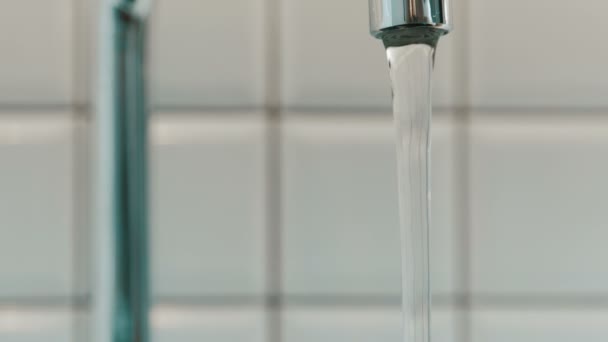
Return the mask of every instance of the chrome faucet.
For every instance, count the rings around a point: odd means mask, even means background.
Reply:
[[[369,0],[370,14],[370,31],[373,36],[377,38],[382,39],[387,46],[404,45],[415,43],[426,42],[435,44],[440,36],[448,33],[451,29],[451,17],[450,0]]]
[[[94,186],[94,274],[92,302],[93,322],[93,342],[148,342],[148,309],[148,271],[147,171],[147,139],[148,117],[145,93],[145,39],[148,14],[152,0],[101,0],[100,14],[97,81],[95,112],[96,144]]]
[[[430,257],[429,253],[430,157],[430,146],[429,139],[431,124],[431,85],[432,67],[435,49],[440,37],[450,31],[449,0],[370,0],[370,29],[373,36],[382,39],[386,48],[389,67],[393,88],[393,101],[398,137],[397,152],[401,155],[398,159],[402,250],[402,286],[404,341],[411,342],[429,342],[431,338],[430,316],[431,312]]]

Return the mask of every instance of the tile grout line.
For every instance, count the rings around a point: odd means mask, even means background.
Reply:
[[[282,338],[282,309],[283,304],[282,291],[282,226],[281,203],[282,176],[281,169],[281,155],[282,151],[281,140],[281,123],[278,112],[270,110],[266,117],[267,129],[266,152],[266,201],[267,205],[266,250],[266,268],[267,276],[265,309],[268,316],[267,331],[269,342],[280,342]]]
[[[89,68],[87,68],[89,51],[88,46],[90,32],[88,22],[90,11],[89,5],[85,1],[71,0],[72,14],[72,56],[72,89],[71,94],[72,98],[70,102],[72,107],[86,107],[89,94],[90,84],[88,83],[89,79]]]
[[[488,309],[504,311],[509,310],[553,311],[558,310],[589,311],[599,310],[604,312],[608,310],[608,293],[580,294],[564,294],[547,295],[536,293],[510,293],[508,294],[481,294],[465,299],[466,295],[447,295],[435,296],[434,304],[437,308],[446,309],[464,309],[466,300],[470,300],[475,309]],[[332,308],[337,307],[362,309],[371,307],[384,308],[401,308],[401,299],[399,295],[384,296],[372,295],[351,295],[330,294],[326,295],[291,295],[285,297],[282,305],[299,308]],[[272,307],[277,306],[277,301],[265,301],[258,296],[250,294],[229,294],[221,295],[198,296],[194,295],[156,297],[154,301],[155,305],[165,306],[213,308],[224,307],[251,307],[255,308],[267,303]],[[0,297],[0,310],[5,308],[14,309],[28,309],[71,308],[79,310],[87,310],[91,304],[91,297],[86,294],[60,296],[25,296],[21,297],[7,296]]]
[[[71,105],[73,112],[71,115],[71,131],[70,146],[72,176],[71,183],[71,207],[73,211],[71,215],[72,242],[71,263],[71,296],[76,296],[82,285],[80,280],[82,264],[80,256],[84,249],[81,243],[83,238],[82,231],[84,219],[80,209],[85,207],[84,195],[81,192],[83,184],[85,180],[82,167],[82,158],[80,128],[80,123],[78,103],[78,95],[79,84],[81,80],[79,75],[82,57],[79,50],[82,48],[79,34],[82,23],[79,17],[79,13],[82,9],[81,5],[81,1],[77,0],[70,1],[71,11],[71,49],[72,62],[71,65]],[[82,337],[79,323],[75,316],[70,319],[71,331],[71,339],[75,341]],[[71,307],[71,313],[74,314],[75,308]]]
[[[539,107],[480,107],[458,106],[433,106],[434,114],[445,112],[455,112],[462,113],[466,111],[473,113],[483,113],[484,117],[502,117],[525,116],[530,114],[539,115],[546,115],[551,118],[557,119],[566,118],[572,118],[574,113],[578,116],[582,115],[587,119],[605,117],[608,112],[608,108],[586,108],[582,107],[556,108],[547,106]],[[174,112],[178,114],[186,114],[196,116],[220,113],[225,114],[248,112],[263,111],[276,108],[273,104],[267,106],[156,106],[151,108],[152,115],[164,114],[162,112]],[[392,112],[389,108],[379,107],[324,107],[320,106],[302,107],[284,107],[280,108],[282,112],[296,112],[303,115],[317,116],[324,115],[339,115],[364,117],[370,114],[391,116]],[[21,103],[1,103],[0,108],[0,116],[6,114],[13,114],[17,112],[21,115],[27,115],[31,113],[37,114],[46,112],[89,111],[90,104],[42,103],[35,104]],[[456,86],[461,87],[461,83]]]
[[[281,0],[265,0],[264,4],[266,7],[262,17],[265,18],[265,58],[264,63],[265,91],[265,108],[281,108],[281,82],[282,74],[281,51]]]
[[[471,168],[470,164],[471,152],[470,132],[471,116],[471,69],[469,64],[470,54],[470,12],[471,0],[460,0],[461,6],[455,8],[461,19],[454,30],[461,30],[462,34],[458,35],[455,44],[457,52],[452,86],[456,91],[455,124],[456,128],[454,146],[454,166],[455,174],[452,179],[457,183],[455,199],[456,223],[459,232],[457,244],[459,248],[456,257],[455,270],[461,274],[458,280],[458,290],[461,294],[457,304],[459,318],[455,319],[455,339],[460,342],[472,342],[473,329],[471,292],[472,274],[471,254],[470,250],[472,233],[471,228],[471,181],[470,174]]]
[[[471,153],[470,130],[470,117],[468,111],[464,111],[458,114],[457,122],[456,151],[456,179],[459,185],[457,188],[458,197],[462,199],[457,205],[458,214],[457,225],[461,227],[458,242],[460,249],[458,253],[459,264],[459,268],[461,272],[460,287],[459,291],[463,291],[461,306],[463,311],[461,325],[459,330],[460,334],[461,342],[471,342],[472,322],[471,312],[472,304],[471,299],[472,295],[471,290],[472,277],[471,262],[471,240],[472,236],[471,227],[471,205],[470,182],[470,163]]]
[[[281,342],[283,334],[282,322],[283,318],[282,277],[283,266],[282,259],[282,149],[281,94],[281,38],[280,33],[281,19],[281,0],[265,0],[261,3],[265,6],[262,16],[265,20],[264,33],[265,51],[264,60],[265,92],[264,107],[266,111],[265,120],[267,129],[266,140],[266,201],[267,205],[266,210],[266,271],[267,277],[265,305],[266,323],[266,341],[271,342]]]
[[[72,341],[88,340],[88,334],[82,313],[89,310],[88,303],[90,294],[88,273],[90,258],[88,252],[90,245],[90,207],[91,201],[89,151],[89,136],[91,105],[89,101],[90,91],[90,37],[92,28],[89,24],[93,10],[89,4],[78,0],[71,0],[72,14],[72,78],[72,97],[69,107],[71,111],[72,136],[71,140],[72,168],[73,175],[72,186],[72,227],[73,231],[72,268],[72,291],[71,296],[75,304],[72,308],[71,329]]]
[[[89,273],[87,272],[91,256],[87,253],[91,248],[90,232],[91,199],[92,194],[90,185],[91,173],[89,154],[89,140],[90,118],[88,111],[78,112],[78,116],[75,118],[74,131],[74,139],[75,145],[73,149],[74,178],[75,188],[73,189],[75,202],[74,203],[75,231],[74,244],[76,242],[74,268],[75,295],[78,299],[82,297],[87,298],[90,296],[89,279]],[[78,324],[75,325],[75,334],[82,335],[84,328]]]
[[[70,131],[72,135],[70,139],[71,169],[72,175],[71,184],[72,188],[70,192],[71,196],[70,206],[72,209],[71,218],[72,242],[71,263],[71,293],[74,294],[80,286],[79,281],[80,259],[78,255],[81,250],[79,241],[80,239],[80,232],[79,230],[81,218],[79,207],[80,192],[81,179],[79,163],[80,157],[80,150],[78,146],[79,139],[78,120],[76,116],[72,114],[71,119],[71,127]],[[76,322],[72,318],[71,327],[72,340],[76,340],[77,332],[78,328]]]

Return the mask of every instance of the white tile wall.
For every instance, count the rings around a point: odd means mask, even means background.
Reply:
[[[0,311],[0,340],[10,342],[45,342],[49,341],[66,342],[72,341],[77,342],[72,335],[72,323],[75,315],[68,310],[51,308],[49,309],[22,309],[2,308]]]
[[[603,157],[608,147],[608,122],[606,118],[565,112],[561,117],[528,113],[504,113],[500,116],[486,117],[482,114],[475,118],[471,130],[471,189],[472,223],[471,256],[473,276],[472,285],[473,292],[494,294],[511,293],[538,294],[544,295],[605,293],[608,286],[608,275],[605,262],[608,258],[605,242],[608,238],[605,195],[608,191],[608,183],[604,181],[608,168],[608,161]]]
[[[371,114],[363,116],[306,117],[290,116],[284,126],[284,141],[283,164],[284,285],[286,293],[305,294],[400,294],[400,256],[394,139],[391,117]],[[455,251],[452,200],[451,128],[448,121],[439,119],[434,130],[435,158],[433,168],[435,199],[433,203],[434,219],[432,238],[433,280],[437,294],[451,292],[454,286],[452,258]]]
[[[608,119],[573,111],[569,113],[476,113],[470,128],[471,288],[473,295],[536,295],[548,297],[605,295],[608,288],[605,203],[607,163],[603,157],[608,146]],[[390,106],[390,90],[382,44],[368,35],[366,1],[279,0],[281,18],[273,18],[265,0],[216,1],[176,0],[158,2],[152,21],[151,52],[152,103],[158,106],[257,107],[265,105],[267,76],[281,71],[281,103],[288,108],[373,108]],[[154,122],[152,171],[153,287],[156,296],[262,295],[266,290],[265,247],[265,127],[260,113],[206,115],[166,113]],[[331,295],[396,295],[399,291],[398,219],[393,136],[389,117],[370,115],[293,115],[286,117],[283,152],[283,283],[286,294]],[[442,107],[469,104],[473,107],[607,107],[605,67],[608,51],[602,43],[605,1],[593,0],[582,6],[569,1],[464,0],[455,2],[455,32],[440,42],[435,79],[435,104]],[[73,126],[66,115],[45,112],[2,114],[0,124],[0,298],[69,296],[74,293],[74,191]],[[89,63],[93,60],[96,1],[8,1],[0,14],[3,60],[0,64],[0,105],[65,105],[88,100]],[[495,307],[472,311],[472,341],[606,341],[608,316],[603,310],[511,310]],[[454,129],[450,119],[438,117],[434,130],[432,263],[434,293],[447,295],[460,291],[455,203],[460,200],[454,168]],[[396,341],[402,338],[398,311],[391,309],[289,307],[283,317],[285,342],[332,341]],[[192,341],[261,342],[267,339],[263,309],[159,307],[154,311],[154,341]],[[67,309],[0,309],[0,341],[81,341],[72,335],[73,324],[82,325]],[[433,331],[435,341],[454,341],[455,313],[437,308]],[[280,70],[268,70],[268,20],[280,20]],[[537,24],[513,26],[513,18]],[[583,25],[555,25],[575,20]]]
[[[81,105],[86,105],[92,103],[94,92],[97,73],[97,48],[99,32],[98,31],[100,7],[103,0],[87,0],[85,1],[74,1],[72,11],[74,12],[73,47],[74,51],[72,68],[74,71],[74,89],[73,94],[75,103]]]
[[[282,92],[283,104],[288,107],[330,107],[334,108],[379,107],[389,107],[391,102],[390,81],[382,43],[369,35],[368,4],[364,1],[336,0],[332,1],[316,0],[282,0],[281,52],[282,56]],[[435,81],[435,105],[448,106],[453,103],[453,93],[452,88],[454,63],[452,38],[445,38],[440,45],[437,62],[437,71]]]
[[[431,132],[432,145],[431,156],[431,183],[432,200],[431,205],[431,231],[430,235],[431,267],[431,286],[435,294],[451,294],[462,291],[461,284],[462,273],[459,266],[463,263],[459,258],[460,253],[459,227],[456,221],[457,215],[456,211],[460,196],[457,192],[457,179],[455,167],[456,150],[454,145],[456,137],[456,125],[450,113],[441,113],[433,117]]]
[[[260,309],[227,308],[207,309],[185,308],[159,307],[154,310],[152,318],[153,329],[152,342],[183,342],[202,341],[225,342],[266,342],[266,320],[264,311]]]
[[[403,331],[400,310],[387,308],[330,308],[326,309],[304,308],[293,308],[286,311],[283,318],[284,328],[284,342],[307,342],[311,341],[328,342],[391,342],[403,340]],[[453,320],[456,314],[446,309],[433,312],[432,325],[433,342],[450,342],[455,341]]]
[[[596,107],[608,105],[606,67],[608,48],[601,43],[604,39],[604,18],[608,5],[607,1],[597,0],[586,1],[583,7],[578,2],[546,0],[529,1],[525,0],[504,1],[500,0],[470,0],[470,40],[471,44],[470,61],[471,98],[473,106],[526,107]]]
[[[70,180],[75,189],[71,204],[71,209],[74,214],[73,224],[74,228],[73,253],[75,258],[72,274],[74,280],[72,290],[73,296],[87,296],[92,287],[93,278],[92,269],[93,246],[95,245],[93,226],[91,221],[94,213],[94,186],[92,182],[95,177],[94,159],[93,155],[95,143],[93,135],[95,128],[92,124],[91,118],[85,115],[77,115],[72,118],[71,125],[73,126],[72,151],[73,158],[71,162],[74,171],[70,176]]]
[[[153,104],[164,106],[261,106],[264,102],[265,62],[264,9],[262,0],[210,1],[190,0],[157,1],[153,15],[151,33],[151,97]]]
[[[38,0],[30,1],[6,0],[2,3],[3,9],[0,13],[0,21],[2,25],[0,32],[0,44],[2,48],[2,63],[0,63],[0,104],[22,105],[27,104],[69,104],[72,100],[72,65],[73,61],[72,40],[72,11],[71,0],[56,0],[52,1]]]
[[[0,297],[7,298],[29,296],[68,296],[72,288],[72,258],[74,242],[72,198],[73,194],[72,176],[73,172],[71,139],[72,135],[72,126],[67,115],[55,113],[14,113],[0,116],[0,202],[0,272],[2,280],[0,284]]]
[[[264,291],[265,266],[265,194],[265,128],[260,113],[224,113],[213,116],[184,115],[165,113],[153,123],[152,137],[154,142],[151,177],[151,209],[153,231],[152,242],[152,285],[156,295],[183,296],[245,294],[260,294]]]
[[[565,342],[580,341],[599,342],[608,340],[608,312],[591,310],[585,311],[576,311],[560,310],[548,311],[530,310],[526,311],[494,310],[480,310],[473,313],[472,342],[484,342],[488,341],[501,342],[519,341],[524,342]]]

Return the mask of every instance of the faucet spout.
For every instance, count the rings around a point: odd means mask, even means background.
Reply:
[[[387,46],[407,44],[411,40],[427,39],[436,42],[439,36],[446,34],[451,30],[451,21],[450,0],[369,0],[370,12],[370,32],[375,37],[383,40]]]

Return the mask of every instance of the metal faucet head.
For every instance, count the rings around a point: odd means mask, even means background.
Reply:
[[[393,35],[397,32],[403,33],[408,31],[425,32],[434,32],[439,35],[447,34],[451,29],[451,21],[450,0],[369,0],[370,12],[370,28],[371,34],[375,37],[386,41],[388,35]]]

